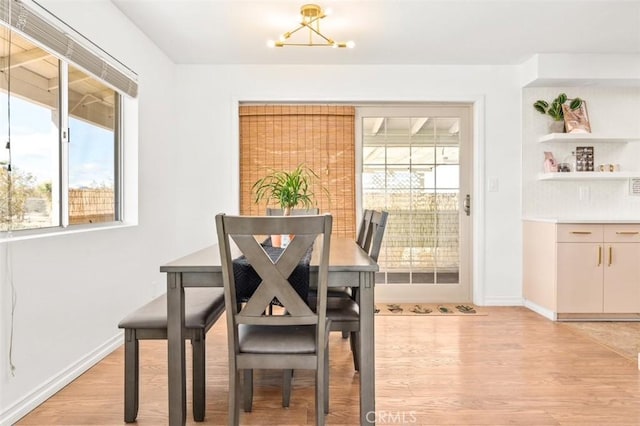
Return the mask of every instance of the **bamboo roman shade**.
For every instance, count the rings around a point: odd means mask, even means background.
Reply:
[[[239,110],[240,118],[240,213],[246,215],[264,215],[267,205],[263,203],[255,204],[251,186],[271,169],[284,170],[291,170],[303,162],[319,176],[319,182],[329,191],[329,196],[316,186],[314,190],[321,213],[330,212],[333,216],[333,234],[342,236],[355,237],[355,136],[354,132],[355,108],[351,106],[331,105],[241,105]],[[280,207],[272,204],[268,207]]]
[[[11,28],[55,55],[66,60],[94,76],[119,92],[132,97],[136,97],[138,92],[137,75],[132,71],[92,43],[44,9],[31,2],[27,3],[20,0],[0,0],[0,23]]]

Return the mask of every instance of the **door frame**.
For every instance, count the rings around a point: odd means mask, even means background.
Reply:
[[[431,112],[426,115],[433,116],[433,110],[437,110],[437,115],[445,115],[448,110],[455,110],[455,116],[461,117],[465,148],[460,159],[460,184],[462,190],[458,201],[459,213],[459,232],[461,243],[459,247],[459,284],[454,288],[443,285],[436,287],[424,287],[430,284],[388,284],[376,286],[376,302],[435,302],[442,303],[449,302],[466,303],[471,302],[474,294],[473,281],[473,224],[474,210],[473,202],[475,198],[473,180],[474,158],[473,115],[474,107],[472,103],[454,102],[449,103],[437,102],[425,102],[419,104],[403,105],[384,103],[373,105],[356,105],[356,125],[355,129],[356,163],[356,212],[362,212],[363,205],[362,180],[363,165],[362,160],[363,144],[362,119],[366,116],[392,116],[396,117],[411,116],[423,116],[428,108]],[[472,202],[471,217],[465,217],[463,208],[464,198],[468,193],[471,197]],[[427,297],[426,292],[431,292]]]

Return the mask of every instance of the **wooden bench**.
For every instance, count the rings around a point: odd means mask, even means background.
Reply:
[[[205,410],[205,335],[225,310],[223,288],[206,288],[185,288],[185,320],[186,338],[191,340],[192,350],[193,376],[193,415],[195,421],[203,421]],[[124,418],[127,423],[136,421],[139,399],[139,340],[148,339],[167,339],[167,299],[165,294],[154,299],[128,315],[117,325],[124,330],[125,352],[125,397]]]

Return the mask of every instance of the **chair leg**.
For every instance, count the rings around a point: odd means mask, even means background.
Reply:
[[[329,414],[329,399],[330,401],[329,394],[329,363],[329,349],[328,344],[325,352],[324,373],[324,383],[325,387],[324,392],[325,390],[324,397],[324,410],[325,414]]]
[[[139,400],[139,346],[135,331],[135,329],[125,329],[125,380],[124,398],[125,402],[124,413],[124,420],[128,423],[135,422],[137,417]]]
[[[283,379],[282,402],[282,407],[289,407],[290,403],[290,399],[292,386],[293,370],[289,369],[283,371]]]
[[[316,425],[321,426],[325,426],[325,417],[327,409],[327,397],[326,390],[327,392],[326,369],[325,367],[326,363],[326,359],[321,364],[318,364],[316,375],[315,391],[316,401],[315,407],[316,421]],[[326,352],[324,357],[326,358]]]
[[[230,365],[229,384],[229,393],[228,397],[229,401],[229,415],[228,426],[239,426],[240,412],[241,386],[240,388],[240,372],[236,369],[235,365]]]
[[[353,358],[354,366],[355,371],[359,371],[359,362],[360,358],[359,353],[359,345],[360,333],[358,332],[351,332],[350,335],[350,344]]]
[[[201,332],[193,336],[191,340],[192,350],[192,363],[193,385],[192,389],[193,407],[193,414],[195,422],[200,422],[204,421],[206,400],[205,396],[206,388],[206,351],[205,346],[204,331]]]
[[[253,370],[247,368],[244,372],[243,392],[244,396],[244,412],[252,412],[253,383]]]

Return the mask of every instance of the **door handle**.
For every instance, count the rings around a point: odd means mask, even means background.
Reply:
[[[608,266],[610,267],[612,264],[612,246],[609,246],[609,257]]]
[[[602,263],[602,246],[598,246],[598,261],[597,266],[600,266]]]
[[[470,196],[468,193],[465,197],[464,203],[463,204],[463,208],[467,216],[470,216],[471,207],[471,203]]]

